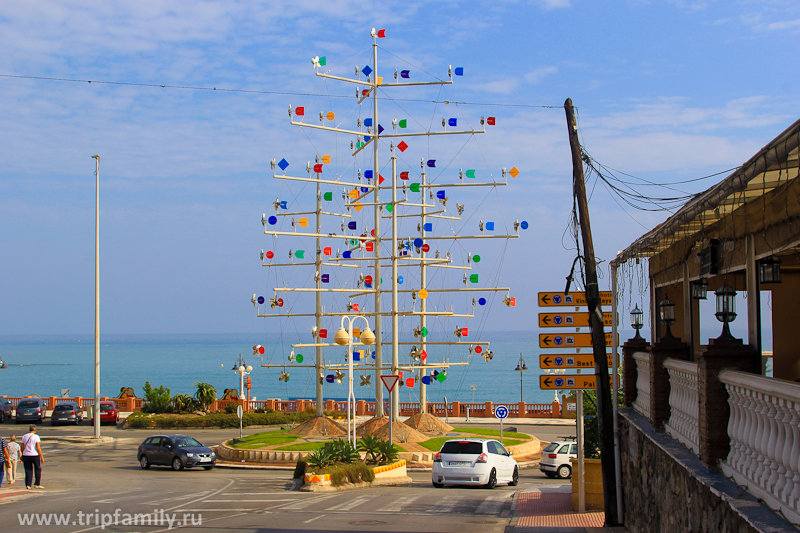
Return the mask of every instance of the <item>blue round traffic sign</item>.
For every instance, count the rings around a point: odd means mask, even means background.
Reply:
[[[553,298],[553,302],[556,304],[560,304],[562,300],[562,297],[559,295],[554,295]]]
[[[495,409],[495,414],[496,418],[500,419],[504,419],[508,417],[509,412],[507,407],[500,405],[502,406],[497,406]]]
[[[557,336],[555,337],[554,338],[554,344],[558,346],[562,345],[564,341],[562,336]]]
[[[556,366],[561,366],[565,363],[564,362],[563,358],[559,357],[556,357],[554,363],[555,361]]]
[[[564,382],[565,381],[561,378],[557,378],[555,381],[556,386],[560,388],[561,387],[563,386]]]
[[[553,317],[553,323],[557,325],[559,325],[561,324],[563,320],[562,316],[558,315],[557,315]]]

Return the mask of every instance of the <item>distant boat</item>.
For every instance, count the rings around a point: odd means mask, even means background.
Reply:
[[[0,360],[0,369],[6,369],[7,367],[6,363],[4,361]]]

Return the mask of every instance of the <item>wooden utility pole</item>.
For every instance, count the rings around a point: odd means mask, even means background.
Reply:
[[[573,166],[573,187],[579,213],[580,232],[583,240],[583,252],[586,276],[585,292],[590,320],[597,389],[597,407],[604,498],[605,526],[619,526],[619,520],[617,515],[614,452],[612,402],[607,362],[603,317],[597,277],[595,257],[591,232],[583,169],[582,158],[572,100],[568,98],[564,105],[566,114]]]

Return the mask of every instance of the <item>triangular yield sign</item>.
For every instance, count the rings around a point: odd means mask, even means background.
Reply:
[[[381,375],[380,377],[388,391],[391,393],[393,389],[399,381],[400,377],[399,375]]]

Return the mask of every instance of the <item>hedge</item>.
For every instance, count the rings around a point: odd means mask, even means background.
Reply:
[[[126,421],[126,426],[134,428],[145,428],[153,426],[178,427],[209,427],[234,428],[239,426],[239,418],[234,414],[215,413],[201,416],[171,417],[158,415],[152,416],[138,412],[129,416]],[[301,423],[314,417],[314,411],[307,411],[299,413],[288,413],[272,411],[261,413],[245,413],[242,420],[243,427],[260,425],[264,426]]]

